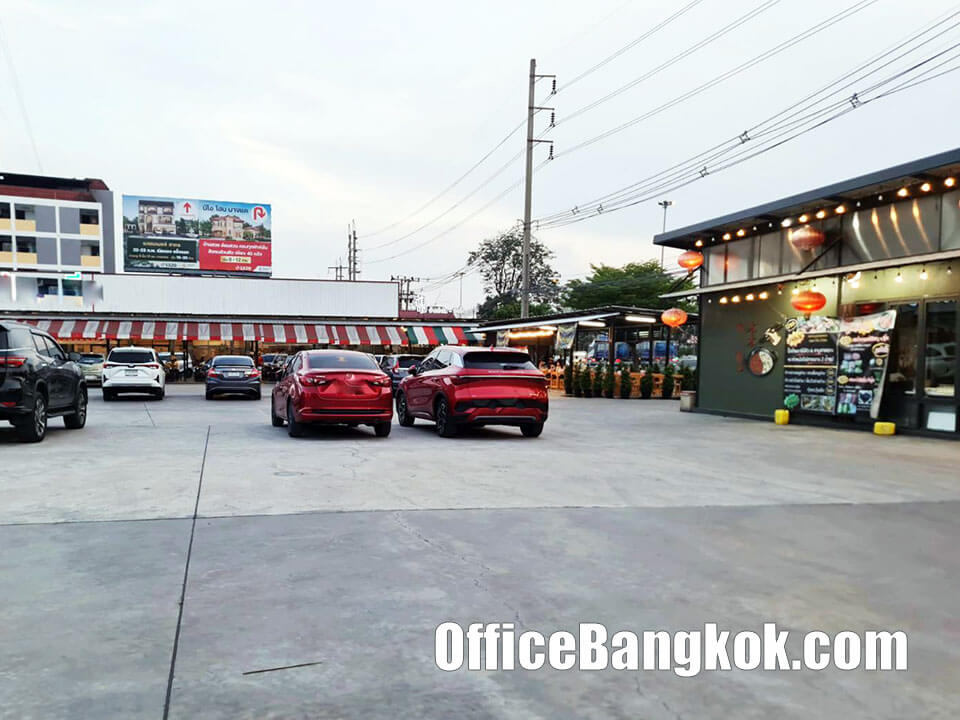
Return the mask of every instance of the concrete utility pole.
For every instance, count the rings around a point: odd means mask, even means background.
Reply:
[[[667,211],[670,206],[672,206],[673,202],[669,200],[662,200],[657,203],[663,208],[663,223],[662,232],[665,233],[666,227]],[[660,263],[662,271],[664,269],[665,257],[665,246],[661,246],[661,259]]]
[[[399,297],[401,304],[401,309],[405,310],[409,310],[412,303],[416,296],[416,293],[412,292],[410,288],[411,284],[415,282],[420,282],[421,278],[409,276],[391,276],[391,280],[399,283],[400,288],[399,293]]]
[[[358,258],[358,252],[357,235],[355,227],[355,221],[351,221],[351,223],[348,227],[348,245],[347,262],[348,278],[351,282],[357,280],[359,275]]]
[[[530,272],[531,216],[532,204],[533,150],[535,144],[539,142],[553,142],[534,139],[533,125],[535,113],[539,110],[553,110],[553,108],[542,108],[535,106],[535,85],[537,80],[541,78],[554,78],[552,94],[556,93],[556,84],[555,75],[536,75],[536,60],[531,58],[529,72],[528,105],[526,148],[525,195],[523,230],[522,259],[521,312],[521,318],[529,318]]]
[[[343,270],[347,268],[342,264],[342,260],[338,256],[337,265],[333,266],[328,266],[328,270],[335,270],[335,279],[339,281],[343,280]]]

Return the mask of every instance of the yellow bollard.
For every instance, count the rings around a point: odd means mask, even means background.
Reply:
[[[789,424],[790,412],[786,409],[776,409],[774,418],[776,425],[785,425]]]
[[[881,422],[875,422],[873,431],[875,435],[882,436],[891,436],[895,434],[896,428],[895,423],[889,422]]]

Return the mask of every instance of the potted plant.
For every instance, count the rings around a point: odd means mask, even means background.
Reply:
[[[615,383],[617,372],[612,368],[608,368],[605,373],[604,378],[604,397],[609,398],[613,398],[615,395]]]
[[[567,363],[563,370],[564,391],[567,396],[572,395],[574,391],[573,388],[573,379],[574,381],[573,367],[572,363]]]
[[[664,377],[662,383],[662,390],[661,397],[667,399],[672,399],[674,394],[675,381],[673,367],[668,363],[665,367]]]
[[[690,367],[685,367],[681,369],[682,377],[682,386],[680,402],[680,411],[692,411],[696,403],[696,373]]]
[[[648,368],[643,374],[640,381],[640,394],[643,399],[649,399],[653,392],[653,378],[652,369]]]
[[[588,398],[592,397],[592,381],[591,372],[589,366],[585,366],[581,371],[580,380],[581,393],[583,397]]]
[[[629,398],[631,393],[631,389],[632,382],[630,369],[628,365],[624,365],[619,374],[620,378],[619,397],[625,399]]]
[[[592,385],[592,391],[593,397],[599,398],[602,397],[604,382],[604,368],[603,364],[598,364],[594,371]]]

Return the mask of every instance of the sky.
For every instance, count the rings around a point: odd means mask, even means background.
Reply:
[[[0,5],[5,54],[0,73],[0,171],[101,178],[117,193],[204,198],[272,204],[274,273],[278,277],[333,278],[331,267],[346,256],[347,225],[355,220],[359,238],[361,279],[380,280],[399,275],[438,279],[460,269],[479,242],[513,226],[523,215],[522,167],[523,131],[526,110],[529,60],[536,57],[539,73],[557,75],[559,93],[549,97],[549,78],[538,82],[537,99],[554,108],[558,125],[550,130],[547,111],[536,116],[536,133],[554,142],[556,157],[534,175],[533,218],[563,211],[652,175],[738,134],[898,42],[909,32],[959,7],[946,0],[875,0],[842,22],[719,84],[606,139],[565,155],[564,150],[658,107],[836,13],[857,0],[706,0],[567,88],[563,85],[639,38],[691,0],[535,0],[471,3],[418,0],[407,2],[150,2],[4,0]],[[666,228],[676,228],[854,176],[960,146],[958,72],[868,105],[770,152],[671,192]],[[617,265],[660,257],[651,237],[662,228],[663,212],[655,199],[562,228],[534,232],[555,253],[554,266],[565,280],[586,276],[591,263]],[[478,276],[472,273],[441,285],[427,279],[422,303],[468,313],[484,297]],[[573,111],[646,74],[752,9],[759,10],[749,21],[589,111],[565,120]],[[415,214],[502,141],[502,145],[455,187]],[[960,38],[956,29],[928,47],[931,53]],[[548,146],[535,148],[536,166],[547,158]]]

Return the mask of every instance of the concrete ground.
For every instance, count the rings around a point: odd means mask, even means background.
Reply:
[[[369,429],[328,429],[296,441],[269,423],[267,400],[204,400],[200,386],[171,386],[164,402],[134,399],[104,404],[94,389],[87,428],[68,432],[57,419],[42,445],[18,445],[9,429],[0,429],[0,718],[527,718],[955,718],[960,712],[960,472],[960,446],[953,442],[816,429],[678,413],[676,402],[555,399],[543,437],[524,440],[516,429],[482,429],[445,441],[425,422],[378,440]],[[461,623],[512,621],[521,629],[575,629],[580,622],[604,622],[609,629],[696,629],[710,621],[735,631],[771,621],[793,631],[902,629],[909,635],[909,671],[714,672],[686,680],[668,672],[440,672],[433,663],[433,628],[450,618]]]

